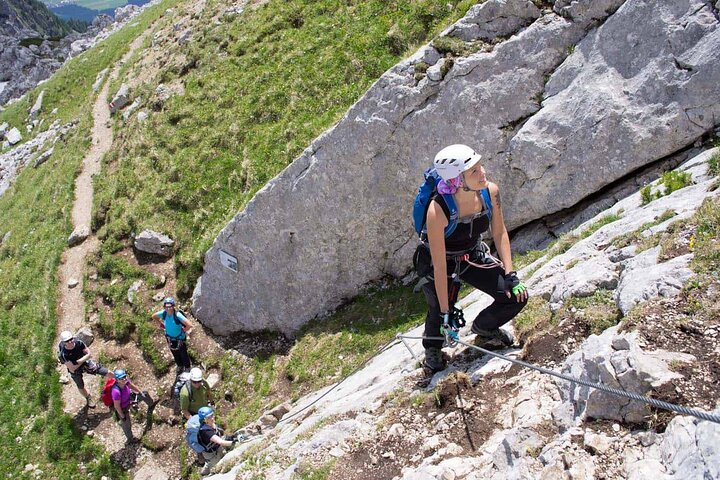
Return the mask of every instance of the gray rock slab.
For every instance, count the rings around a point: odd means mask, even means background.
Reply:
[[[527,26],[541,16],[541,12],[534,3],[528,0],[492,0],[472,6],[466,15],[451,28],[448,34],[468,42],[478,40],[491,41],[498,37],[504,37],[510,35]]]
[[[169,237],[167,235],[150,230],[145,230],[135,237],[134,245],[137,250],[144,252],[168,257],[172,255],[173,251],[174,241]]]
[[[34,104],[31,108],[29,112],[29,118],[31,121],[37,119],[38,116],[42,108],[43,100],[45,92],[43,89],[38,96]]]
[[[500,184],[511,185],[505,154],[509,125],[536,112],[540,107],[536,100],[544,87],[544,80],[567,56],[568,47],[583,38],[587,25],[547,14],[489,52],[480,52],[457,60],[441,82],[414,81],[414,64],[405,60],[384,74],[336,125],[313,142],[296,160],[255,195],[252,201],[223,229],[205,256],[204,273],[193,294],[193,311],[196,317],[217,334],[270,329],[293,335],[307,320],[335,309],[342,300],[356,295],[362,286],[385,275],[403,276],[408,271],[416,240],[411,224],[411,206],[423,171],[440,148],[448,143],[472,141],[486,156],[486,167]],[[517,225],[516,199],[510,188],[504,215],[510,228]],[[339,199],[353,199],[338,208]],[[240,311],[252,311],[254,315],[236,315]],[[364,181],[338,181],[344,178]]]
[[[652,388],[656,389],[681,376],[669,369],[667,364],[672,357],[682,361],[692,361],[693,357],[684,354],[665,352],[645,352],[638,346],[635,334],[618,335],[616,326],[606,330],[600,335],[592,335],[585,340],[580,349],[567,358],[562,369],[563,373],[591,382],[646,396]],[[583,419],[590,418],[607,419],[631,423],[639,423],[644,421],[649,412],[646,403],[631,400],[598,390],[576,384],[566,385],[559,385],[564,401],[573,404],[576,418]],[[614,350],[613,345],[624,344],[622,350]],[[624,337],[624,342],[618,342],[616,337]]]
[[[44,163],[51,157],[54,152],[54,147],[45,151],[39,155],[33,164],[33,167],[36,168],[43,164]]]
[[[91,233],[89,225],[80,225],[76,227],[68,238],[67,242],[69,247],[71,247],[79,244],[89,237],[90,233]]]
[[[110,102],[109,107],[110,113],[114,113],[126,106],[129,102],[129,88],[126,84],[122,84],[117,91]]]
[[[507,150],[511,156],[510,167],[523,172],[514,178],[512,186],[505,184],[517,197],[517,216],[524,223],[552,211],[572,206],[585,195],[578,192],[578,184],[595,191],[651,161],[665,157],[683,148],[714,128],[720,113],[720,82],[720,29],[707,3],[700,0],[652,3],[629,0],[574,48],[572,54],[548,81],[541,110],[529,119],[512,139]],[[591,10],[603,7],[596,2]]]
[[[20,131],[16,128],[14,127],[8,131],[5,135],[6,140],[8,141],[10,145],[14,145],[21,141],[22,139],[22,135]]]
[[[683,286],[694,274],[689,267],[693,254],[688,254],[674,258],[662,263],[658,263],[658,256],[661,251],[659,246],[646,251],[626,261],[615,295],[616,304],[625,316],[637,304],[656,297],[671,297],[677,295],[681,290]]]

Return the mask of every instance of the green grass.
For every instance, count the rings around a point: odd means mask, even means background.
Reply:
[[[720,175],[720,152],[718,152],[711,156],[711,157],[708,161],[708,173],[711,175],[716,176]]]
[[[182,76],[186,94],[169,100],[143,124],[132,122],[119,130],[120,145],[112,152],[102,174],[97,178],[93,223],[103,241],[124,241],[130,233],[149,228],[168,233],[176,242],[178,252],[175,257],[179,294],[189,295],[202,270],[203,256],[222,227],[237,214],[260,188],[298,156],[315,137],[334,124],[380,75],[461,15],[474,2],[435,0],[291,1],[272,0],[254,10],[249,8],[240,16],[223,18],[223,25],[215,26],[208,13],[202,13],[191,44],[182,48],[184,62],[171,62],[159,73],[157,82],[168,83]],[[145,97],[156,88],[154,84],[141,87],[136,93]],[[404,32],[401,40],[390,38],[392,29]],[[206,10],[214,11],[215,2]]]
[[[706,275],[714,275],[716,279],[720,268],[720,245],[718,241],[720,237],[720,200],[716,199],[706,199],[695,214],[693,220],[698,224],[693,247],[694,252],[693,267],[696,272]]]
[[[56,333],[57,269],[71,229],[70,214],[74,196],[74,179],[89,145],[90,113],[93,99],[90,93],[97,72],[119,60],[131,40],[167,7],[161,6],[149,10],[139,19],[140,25],[117,33],[97,47],[72,60],[40,88],[46,91],[43,112],[44,126],[52,122],[49,112],[56,107],[63,123],[75,118],[79,123],[65,138],[57,143],[52,160],[38,169],[26,168],[21,172],[13,186],[0,197],[0,238],[12,231],[10,237],[0,245],[0,363],[3,367],[0,376],[0,478],[23,478],[24,465],[33,464],[43,471],[42,478],[99,478],[105,475],[116,479],[125,477],[125,472],[111,462],[101,445],[75,429],[71,418],[62,412],[61,387],[56,369]],[[38,89],[30,93],[25,100],[13,104],[0,114],[0,122],[9,121],[16,125],[24,120],[28,106],[40,94]],[[84,463],[86,470],[80,471],[79,462]]]
[[[634,231],[618,236],[612,241],[612,245],[618,248],[624,248],[630,245],[634,244],[637,248],[636,252],[638,253],[657,246],[660,242],[662,233],[644,237],[643,232],[668,220],[678,214],[673,210],[667,210],[652,221],[642,225]]]
[[[690,172],[680,172],[675,170],[663,173],[663,174],[655,190],[654,191],[651,185],[647,185],[640,190],[642,205],[646,205],[652,201],[668,195],[675,191],[692,184],[692,178]]]

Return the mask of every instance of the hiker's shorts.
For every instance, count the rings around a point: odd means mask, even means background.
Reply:
[[[83,375],[84,373],[96,375],[105,376],[109,373],[109,370],[100,364],[95,362],[91,362],[89,366],[87,361],[84,365],[77,369],[73,372],[69,372],[71,378],[76,385],[78,389],[84,389],[85,385],[84,384]]]

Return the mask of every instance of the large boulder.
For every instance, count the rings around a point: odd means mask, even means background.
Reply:
[[[683,149],[712,128],[720,113],[720,32],[711,7],[701,0],[653,3],[636,0],[581,0],[557,4],[558,13],[546,12],[527,27],[512,32],[490,52],[480,51],[463,58],[437,59],[446,66],[418,81],[414,65],[433,52],[426,47],[382,76],[336,126],[321,135],[285,170],[266,185],[222,231],[205,257],[204,273],[194,292],[193,308],[197,318],[217,333],[274,329],[293,335],[306,321],[331,310],[360,291],[364,285],[385,275],[401,276],[407,272],[416,242],[409,211],[422,174],[439,148],[451,143],[468,143],[482,152],[489,177],[503,187],[505,220],[510,229],[576,204],[592,193],[643,166]],[[519,2],[493,2],[498,20]],[[494,21],[484,17],[485,26]]]

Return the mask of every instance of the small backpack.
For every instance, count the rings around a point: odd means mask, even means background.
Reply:
[[[114,403],[112,397],[112,389],[116,388],[120,390],[119,384],[118,386],[115,378],[111,378],[106,380],[105,384],[102,391],[101,398],[103,404],[109,407],[112,407]]]
[[[415,230],[418,235],[422,237],[426,230],[425,226],[428,208],[431,200],[437,195],[441,195],[445,201],[450,213],[450,217],[444,231],[445,238],[449,237],[454,231],[457,225],[458,215],[458,209],[452,194],[441,194],[437,192],[437,185],[442,179],[433,166],[424,171],[424,181],[420,186],[413,205],[413,218]],[[480,192],[484,203],[487,209],[488,218],[492,219],[492,203],[488,189],[484,188]]]
[[[186,422],[186,441],[190,448],[196,452],[201,453],[205,451],[205,447],[200,443],[198,434],[201,427],[201,424],[198,415],[194,415]]]

